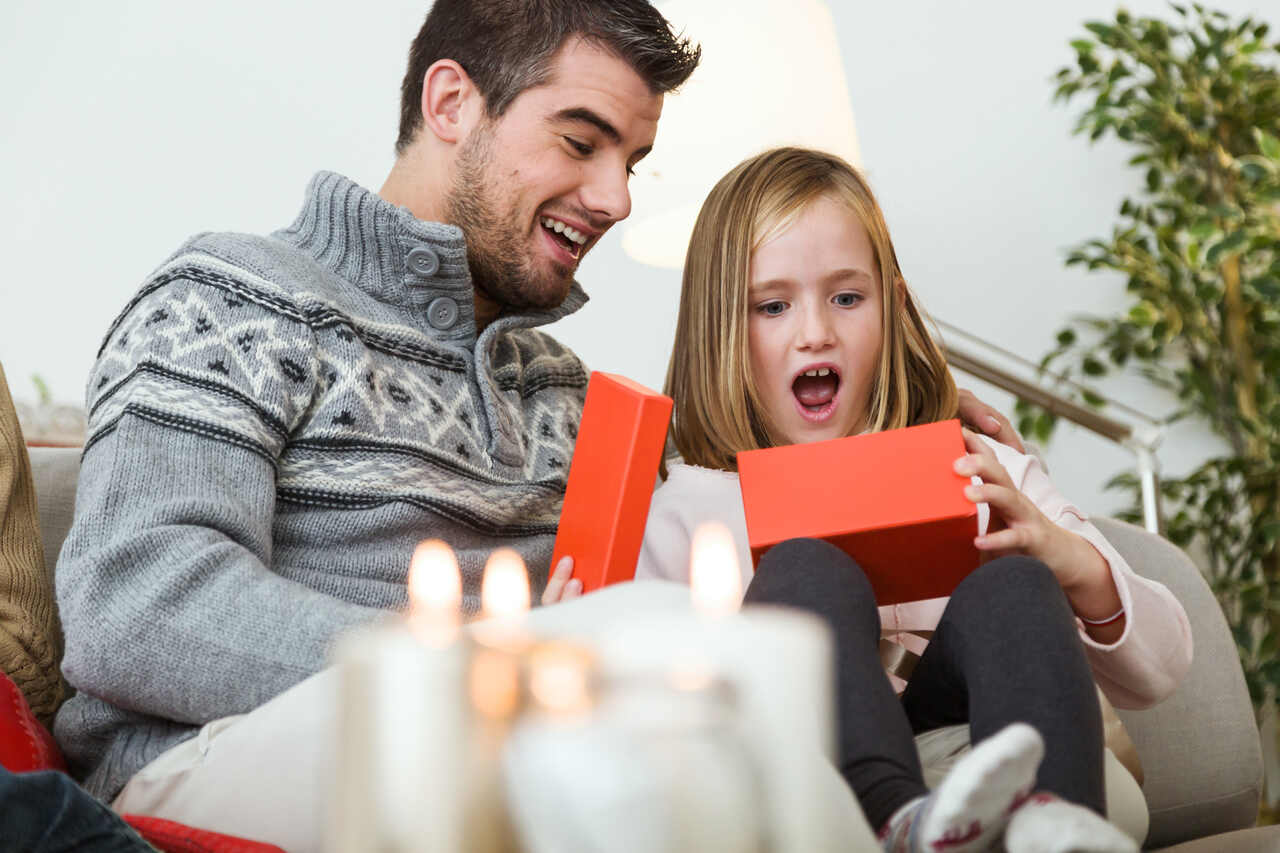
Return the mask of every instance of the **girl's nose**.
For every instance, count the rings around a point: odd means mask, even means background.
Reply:
[[[803,311],[796,342],[797,348],[803,351],[824,350],[834,345],[835,341],[834,328],[827,311],[823,310],[823,306],[809,307]]]

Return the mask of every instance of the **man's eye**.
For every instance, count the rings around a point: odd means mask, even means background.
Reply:
[[[852,307],[862,300],[861,295],[853,292],[843,292],[834,297],[835,304],[841,307]]]
[[[782,314],[786,307],[786,303],[779,301],[771,301],[760,305],[757,309],[759,312],[767,316],[776,316]]]
[[[588,156],[593,152],[593,148],[589,145],[567,136],[563,138],[579,156]]]

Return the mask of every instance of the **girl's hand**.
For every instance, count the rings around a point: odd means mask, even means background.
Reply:
[[[983,484],[966,486],[965,496],[976,503],[986,501],[992,513],[987,534],[976,538],[974,543],[987,560],[1008,554],[1025,554],[1041,561],[1052,571],[1075,613],[1085,619],[1103,619],[1115,613],[1122,605],[1108,564],[1087,540],[1051,522],[1030,499],[1018,489],[989,446],[976,434],[963,429],[966,448],[970,453],[954,462],[954,470],[961,475],[981,477]],[[1086,625],[1086,630],[1095,640],[1108,643],[1117,640],[1123,632],[1125,619],[1102,626]],[[996,530],[996,520],[1003,521],[1006,527]]]
[[[983,553],[984,561],[1011,554],[1024,554],[1038,559],[1049,567],[1065,590],[1080,583],[1079,569],[1066,560],[1074,550],[1068,539],[1072,534],[1048,520],[1034,503],[1015,486],[1006,469],[1000,463],[991,448],[975,433],[964,428],[963,433],[968,454],[955,461],[954,470],[964,476],[978,476],[984,482],[980,485],[970,485],[965,488],[965,496],[976,503],[987,502],[992,514],[986,535],[975,538],[975,545]]]
[[[565,555],[555,567],[540,600],[543,606],[569,600],[582,596],[583,586],[580,580],[572,578],[573,564],[573,558]]]

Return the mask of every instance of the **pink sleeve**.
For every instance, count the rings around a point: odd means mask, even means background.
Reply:
[[[1089,541],[1108,564],[1127,617],[1124,633],[1112,644],[1101,644],[1088,636],[1079,620],[1080,635],[1097,683],[1115,707],[1135,709],[1152,706],[1172,693],[1191,665],[1193,646],[1189,622],[1183,607],[1164,585],[1135,574],[1121,555],[1089,521],[1088,516],[1065,499],[1052,484],[1038,459],[989,441],[1017,487],[1032,500],[1049,520]]]

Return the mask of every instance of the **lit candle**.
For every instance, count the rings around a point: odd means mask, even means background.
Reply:
[[[830,632],[818,617],[792,609],[754,606],[739,611],[742,593],[739,569],[732,535],[723,525],[707,524],[695,531],[690,571],[693,613],[645,614],[625,622],[603,638],[601,652],[606,673],[662,672],[673,678],[693,678],[700,672],[726,679],[736,691],[742,736],[754,751],[760,771],[773,851],[823,851],[848,843],[843,849],[859,849],[860,842],[874,842],[853,798],[834,771],[834,674]],[[832,803],[853,813],[835,823],[844,831],[852,829],[855,837],[833,838]]]
[[[521,709],[525,657],[533,642],[524,625],[532,601],[526,567],[520,555],[508,547],[493,551],[486,563],[481,586],[481,619],[468,627],[475,642],[468,677],[468,693],[472,707],[478,712],[468,765],[466,834],[468,852],[479,853],[518,848],[501,784],[500,753],[513,721]]]
[[[454,555],[444,543],[430,540],[417,547],[409,570],[409,618],[356,631],[340,639],[335,653],[341,681],[340,738],[331,849],[337,851],[410,851],[417,853],[450,853],[463,848],[463,798],[459,793],[464,776],[468,725],[463,690],[466,653],[458,640],[461,581]]]

